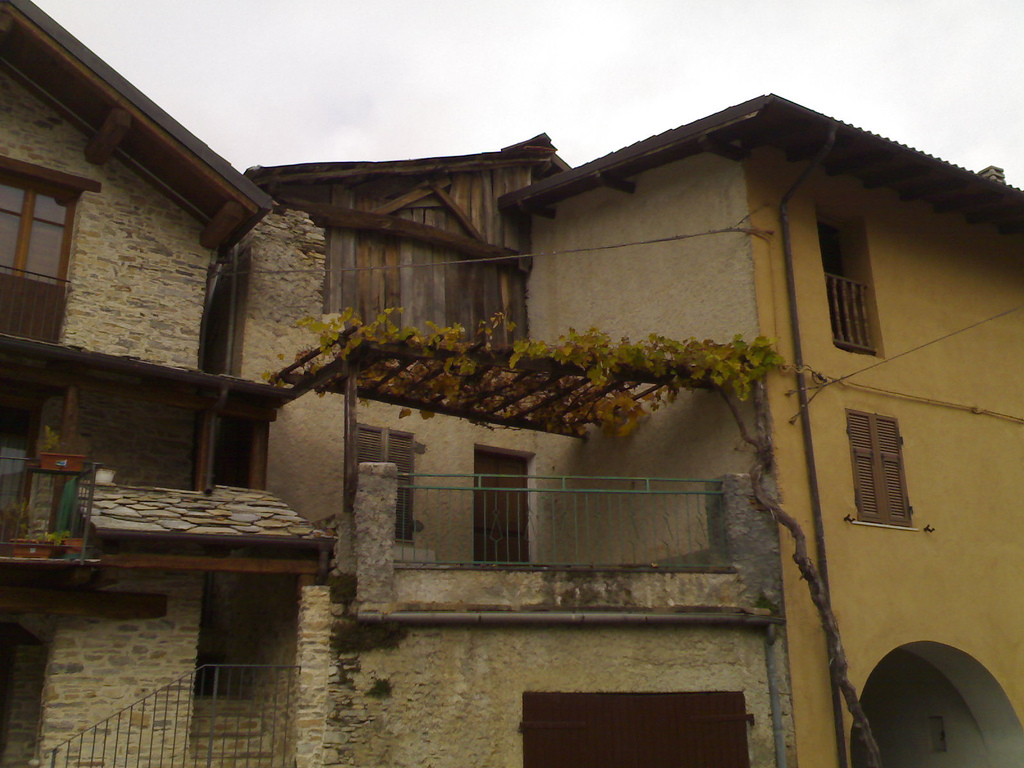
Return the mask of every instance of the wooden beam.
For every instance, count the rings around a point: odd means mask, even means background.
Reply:
[[[223,204],[219,210],[206,225],[200,236],[200,244],[205,248],[215,248],[245,219],[247,214],[245,208],[239,203],[233,200],[229,200]]]
[[[980,192],[961,195],[945,201],[933,203],[933,208],[936,213],[944,213],[962,210],[977,206],[984,206],[1001,201],[1004,197],[1003,193],[997,192]]]
[[[2,13],[0,16],[0,47],[2,47],[8,35],[14,27],[14,20],[12,15],[8,13]]]
[[[859,176],[866,189],[872,189],[892,184],[897,182],[910,180],[926,175],[932,171],[929,167],[922,165],[910,165],[864,174]]]
[[[51,185],[78,193],[85,192],[100,192],[102,187],[101,182],[91,179],[46,168],[0,155],[0,171],[23,179],[27,181]]]
[[[392,213],[433,193],[432,185],[424,184],[370,211],[375,214],[386,215]],[[438,186],[450,186],[450,181],[437,182]]]
[[[103,165],[108,161],[132,125],[132,119],[130,113],[123,109],[113,108],[109,112],[102,125],[90,141],[85,150],[84,154],[87,161],[95,165]]]
[[[79,402],[79,387],[76,383],[68,385],[64,393],[60,428],[61,432],[61,449],[76,452],[82,447],[78,432]]]
[[[602,185],[614,190],[629,194],[633,194],[637,188],[635,183],[606,172],[598,172],[597,177]]]
[[[943,179],[941,180],[916,182],[905,187],[900,187],[898,192],[900,200],[907,202],[934,195],[938,195],[960,190],[968,186],[969,182],[965,179]]]
[[[0,365],[0,383],[6,380],[62,389],[76,384],[82,391],[93,391],[146,402],[154,402],[190,410],[204,410],[216,401],[216,397],[194,394],[171,387],[157,387],[136,379],[127,380],[122,383],[101,379],[90,379],[86,371],[76,368],[57,370],[50,368],[38,368],[2,361]],[[274,409],[233,402],[229,399],[221,412],[225,415],[264,421],[273,421],[277,418]]]
[[[344,383],[343,466],[344,468],[343,501],[346,514],[354,514],[354,507],[358,478],[358,458],[357,454],[358,436],[357,404],[358,399],[358,368],[352,367]]]
[[[538,205],[523,201],[519,201],[514,205],[522,212],[529,215],[536,215],[553,220],[556,216],[556,210],[554,207]]]
[[[453,232],[391,216],[376,214],[340,206],[285,199],[278,201],[287,207],[307,212],[318,226],[333,226],[351,229],[384,233],[445,247],[472,258],[517,257],[519,252],[499,246],[481,242]]]
[[[469,235],[474,239],[481,242],[485,242],[485,238],[476,228],[473,224],[469,216],[447,193],[440,185],[431,185],[431,189],[448,210],[453,214]]]
[[[722,141],[709,135],[703,135],[698,140],[698,146],[704,151],[735,161],[740,161],[749,156],[749,151],[740,146]]]
[[[103,567],[130,569],[246,573],[317,574],[318,563],[314,560],[244,557],[221,557],[136,553],[103,555],[99,564]]]
[[[167,599],[166,595],[104,591],[70,590],[54,590],[0,586],[0,610],[15,613],[31,613],[113,619],[136,619],[161,618],[167,614]]]
[[[826,160],[823,165],[827,174],[831,176],[844,174],[854,170],[867,168],[891,160],[895,153],[891,150],[875,150],[851,155],[833,160]]]

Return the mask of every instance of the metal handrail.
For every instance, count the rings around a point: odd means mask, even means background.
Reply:
[[[144,768],[174,768],[178,766],[213,766],[217,760],[230,760],[234,768],[284,768],[291,763],[288,717],[298,665],[203,665],[124,707],[105,719],[57,744],[49,753],[49,768],[70,768],[85,765]],[[210,701],[210,713],[202,715],[196,713],[197,703]],[[218,712],[218,703],[223,703],[225,708]]]
[[[409,537],[396,541],[395,559],[399,562],[456,565],[504,565],[683,568],[724,564],[726,557],[721,509],[722,481],[673,478],[532,475],[399,473],[399,486],[408,496],[400,512],[410,514]]]

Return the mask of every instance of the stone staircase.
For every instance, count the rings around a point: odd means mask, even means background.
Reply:
[[[286,735],[287,723],[278,721],[274,712],[269,719],[263,712],[254,711],[252,700],[196,698],[193,703],[193,710],[190,728],[188,765],[203,766],[207,768],[283,768],[286,764]]]

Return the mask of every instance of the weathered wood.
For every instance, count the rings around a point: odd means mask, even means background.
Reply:
[[[78,192],[100,192],[102,187],[99,181],[42,167],[36,165],[0,155],[0,171],[32,181],[51,185]]]
[[[435,184],[429,184],[414,188],[414,189],[394,199],[375,208],[371,209],[372,213],[383,215],[392,213],[408,205],[418,201],[434,193]],[[447,185],[439,182],[436,186],[442,188]]]
[[[84,154],[87,161],[96,165],[103,165],[108,161],[132,125],[131,115],[125,109],[113,108],[109,112],[102,125],[85,148]]]
[[[391,234],[445,247],[472,258],[487,258],[518,255],[513,250],[484,243],[435,227],[419,225],[411,221],[393,216],[385,216],[335,205],[314,204],[303,201],[283,200],[282,204],[307,213],[321,226],[332,226],[372,232]]]
[[[123,569],[248,573],[313,574],[317,573],[318,563],[314,560],[308,560],[277,558],[197,556],[144,553],[124,553],[102,556],[100,564],[104,567]]]
[[[455,217],[471,238],[482,242],[486,242],[483,236],[477,229],[466,212],[438,185],[432,185],[431,187],[438,198]]]
[[[636,188],[636,184],[607,172],[598,173],[598,178],[602,185],[614,190],[629,194],[633,194]]]
[[[216,214],[208,221],[200,236],[200,245],[205,248],[216,248],[245,218],[247,213],[244,207],[236,201],[230,200],[223,204]]]
[[[194,486],[194,491],[205,491],[211,487],[210,468],[210,460],[213,447],[213,438],[216,415],[209,406],[201,415],[197,437],[193,470]]]
[[[33,588],[0,586],[0,611],[16,613],[38,613],[42,611],[47,614],[112,619],[136,619],[161,618],[167,614],[167,599],[166,595],[103,591],[69,590],[53,590]]]
[[[63,399],[60,429],[61,435],[61,448],[65,450],[78,453],[81,441],[78,434],[79,400],[79,387],[77,383],[67,385]]]
[[[358,437],[357,410],[358,370],[353,367],[345,381],[344,388],[344,433],[343,437],[344,451],[344,509],[346,514],[353,515],[358,478],[358,453],[357,449]]]

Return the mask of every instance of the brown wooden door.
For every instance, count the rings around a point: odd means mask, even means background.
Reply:
[[[528,534],[529,514],[527,492],[527,459],[520,457],[478,450],[475,454],[475,470],[478,490],[474,493],[474,560],[482,562],[529,563],[529,539]]]
[[[523,722],[524,768],[750,768],[746,732],[751,718],[746,714],[743,692],[653,693],[565,693],[527,692],[523,695]]]

